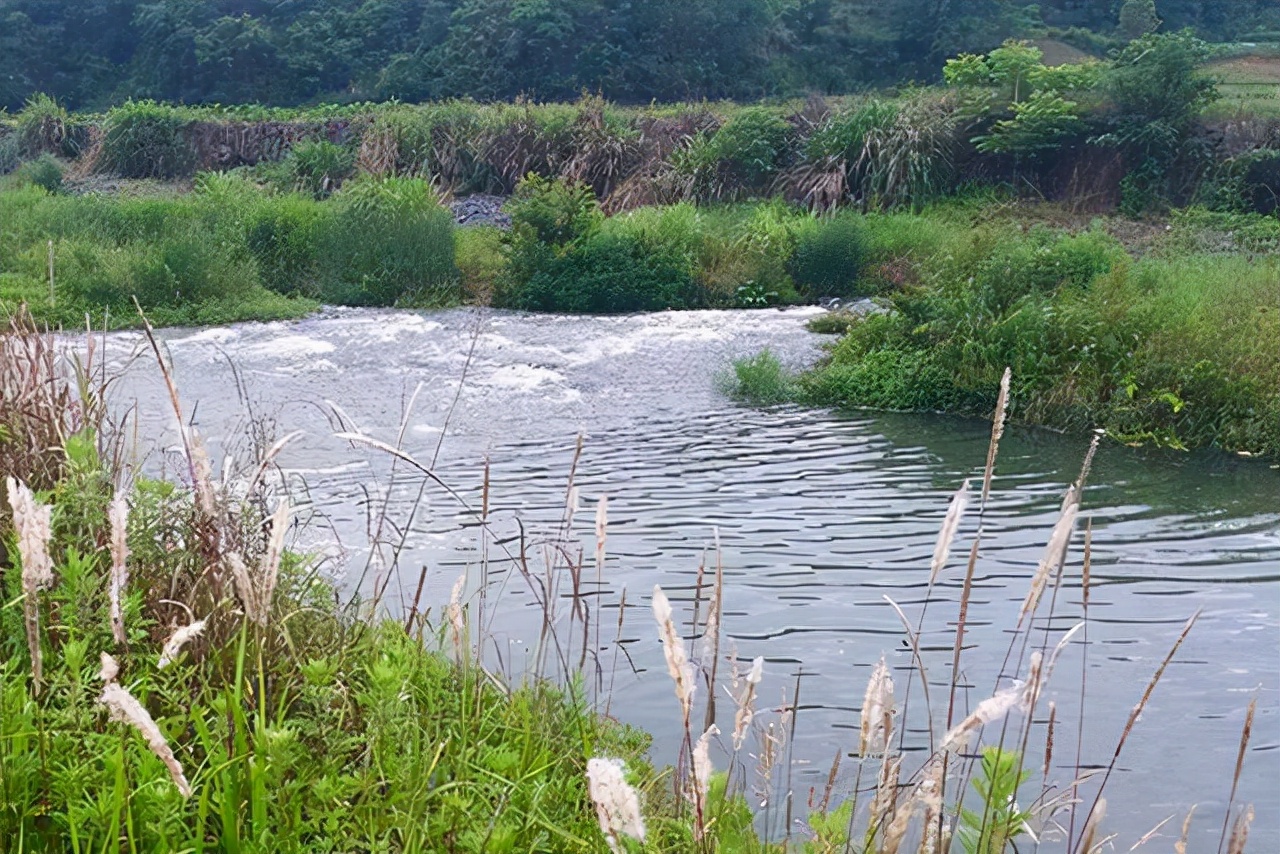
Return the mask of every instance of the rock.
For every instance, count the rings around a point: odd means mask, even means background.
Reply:
[[[459,226],[490,226],[508,230],[511,225],[511,217],[502,209],[507,198],[500,196],[479,194],[455,199],[449,205]]]

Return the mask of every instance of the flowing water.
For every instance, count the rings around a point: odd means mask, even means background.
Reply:
[[[884,655],[903,698],[913,663],[891,598],[916,622],[926,597],[929,562],[949,497],[965,478],[981,478],[990,424],[938,416],[743,408],[725,398],[716,383],[733,359],[769,347],[794,367],[813,362],[821,339],[804,330],[808,309],[579,318],[471,312],[336,311],[294,323],[163,332],[188,411],[217,457],[244,457],[246,428],[255,425],[271,437],[304,431],[280,456],[294,498],[313,514],[308,543],[328,549],[347,589],[385,589],[389,607],[405,607],[426,568],[423,604],[438,614],[459,574],[468,573],[470,600],[485,586],[489,660],[517,672],[537,656],[540,613],[507,556],[522,521],[536,572],[547,536],[562,520],[578,437],[584,437],[574,479],[581,507],[571,528],[587,559],[584,588],[600,617],[600,646],[612,649],[623,589],[627,595],[620,656],[607,651],[601,661],[612,714],[655,732],[655,758],[675,760],[680,719],[647,603],[660,582],[686,620],[692,610],[697,568],[718,541],[723,569],[725,650],[766,659],[762,701],[776,708],[802,675],[791,770],[798,817],[811,788],[823,789],[834,754],[856,749],[859,707],[871,666]],[[1140,718],[1109,784],[1106,826],[1124,850],[1167,815],[1178,815],[1162,832],[1176,837],[1187,807],[1199,802],[1192,851],[1216,846],[1247,705],[1256,696],[1258,711],[1237,798],[1258,808],[1249,850],[1280,851],[1280,473],[1263,463],[1211,454],[1180,454],[1103,444],[1093,467],[1064,584],[1032,642],[1053,644],[1081,615],[1081,547],[1086,518],[1093,526],[1090,626],[1064,653],[1047,691],[1061,723],[1049,779],[1069,783],[1075,764],[1075,718],[1086,670],[1082,765],[1106,765],[1132,707],[1190,615],[1202,614]],[[1053,526],[1065,487],[1078,473],[1088,439],[1013,427],[1002,442],[965,639],[961,702],[972,705],[993,691],[1032,574]],[[944,719],[959,591],[976,520],[963,522],[948,568],[931,596],[921,645],[937,719]],[[173,465],[174,424],[154,361],[139,357],[127,370],[116,401],[139,401],[131,422],[153,449],[145,466]],[[371,520],[383,515],[407,530],[397,573],[366,571]],[[457,492],[452,496],[384,453],[334,437],[354,430],[393,444],[401,430],[403,447]],[[923,758],[928,747],[919,682],[913,684],[907,748]],[[594,514],[601,496],[608,497],[608,536],[602,585],[596,586]],[[490,536],[482,536],[476,520],[486,460],[490,468]],[[137,334],[109,339],[116,361],[140,348]],[[721,694],[720,728],[732,728],[732,705]],[[853,763],[846,758],[836,792],[852,786]],[[1028,760],[1038,785],[1043,756]]]

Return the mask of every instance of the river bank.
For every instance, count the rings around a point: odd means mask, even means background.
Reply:
[[[129,647],[122,672],[173,744],[196,793],[183,803],[162,764],[93,709],[98,684],[85,675],[80,700],[63,690],[62,652],[72,583],[97,592],[74,623],[85,646],[111,646],[102,551],[79,577],[55,557],[58,586],[39,595],[46,627],[47,718],[72,713],[56,744],[69,772],[111,774],[93,758],[125,746],[127,803],[120,824],[141,844],[162,829],[169,845],[256,839],[261,808],[275,848],[314,848],[331,839],[358,851],[376,834],[394,851],[436,840],[459,851],[486,850],[466,831],[489,832],[450,807],[497,798],[500,828],[534,849],[546,819],[584,843],[556,833],[545,849],[604,851],[583,783],[587,760],[601,754],[628,758],[651,836],[646,850],[691,851],[692,805],[679,817],[671,776],[649,778],[639,733],[618,740],[528,694],[474,693],[457,667],[450,603],[461,603],[477,677],[492,685],[536,669],[544,610],[514,556],[526,555],[534,579],[559,580],[557,632],[572,671],[584,637],[575,602],[591,612],[583,690],[589,706],[652,733],[652,764],[678,763],[685,732],[649,600],[655,583],[670,595],[697,675],[695,730],[705,725],[708,669],[719,661],[719,738],[712,738],[711,764],[759,805],[759,757],[773,752],[768,807],[758,809],[755,827],[815,853],[839,844],[847,795],[878,775],[879,756],[855,757],[864,686],[881,654],[892,667],[906,778],[944,727],[937,693],[949,691],[956,608],[970,602],[961,667],[973,704],[1002,685],[1000,659],[1070,482],[1077,477],[1086,442],[1010,427],[1001,443],[976,572],[963,580],[978,517],[970,507],[922,615],[921,596],[948,502],[967,477],[975,504],[991,424],[960,419],[737,409],[719,396],[712,366],[767,346],[794,367],[814,358],[808,310],[689,312],[603,317],[346,309],[298,322],[159,333],[183,399],[208,447],[219,495],[233,499],[258,462],[243,421],[305,432],[276,451],[265,480],[267,516],[285,494],[296,504],[287,542],[298,551],[331,555],[320,574],[333,588],[308,587],[283,570],[268,630],[271,717],[262,731],[250,713],[234,765],[201,762],[205,742],[188,737],[187,721],[220,720],[217,692],[234,688],[239,644],[240,599],[234,590],[212,612],[208,637],[157,672],[154,657],[172,629],[191,619],[176,606],[126,600]],[[1027,752],[1039,768],[1047,701],[1055,702],[1056,746],[1046,785],[1057,793],[1075,776],[1075,715],[1084,715],[1083,763],[1105,764],[1133,704],[1197,603],[1211,603],[1155,690],[1108,786],[1106,829],[1134,842],[1164,816],[1201,803],[1190,825],[1191,844],[1216,845],[1249,692],[1263,685],[1236,803],[1262,803],[1272,784],[1265,756],[1275,737],[1274,666],[1267,648],[1276,526],[1273,472],[1232,459],[1103,446],[1094,461],[1082,510],[1092,531],[1088,643],[1069,643],[1045,691]],[[155,444],[150,470],[188,471],[162,375],[136,353],[146,337],[125,331],[97,342],[117,411],[130,413],[130,433]],[[1060,589],[1051,587],[1032,623],[1050,646],[1079,618],[1084,520],[1078,524]],[[190,557],[151,548],[150,485],[130,495],[135,596],[153,573]],[[390,623],[362,644],[329,613],[333,599],[371,601],[379,588]],[[67,497],[104,497],[79,468],[57,476],[55,530],[72,535],[83,516]],[[935,701],[930,716],[887,595],[926,626],[920,642]],[[729,732],[754,657],[765,658],[754,719],[739,753]],[[29,710],[29,668],[21,623],[13,626],[7,697]],[[456,498],[375,448],[334,435],[335,430],[393,443],[432,468]],[[727,812],[712,832],[719,851],[765,851]],[[249,783],[263,778],[306,806],[299,817],[259,799]],[[69,809],[83,840],[112,832],[88,811]],[[176,524],[192,507],[182,473],[164,519]],[[418,768],[448,738],[430,788],[414,788]],[[1250,839],[1264,851],[1280,831],[1261,811]],[[6,779],[40,781],[35,739],[2,742],[29,750],[31,775]],[[600,498],[606,497],[602,580],[595,569]],[[249,627],[245,675],[254,682],[256,629]],[[803,671],[799,715],[788,723],[796,671]],[[826,808],[822,796],[835,753],[843,756]],[[712,596],[724,606],[715,631],[704,625]],[[1038,770],[1017,800],[1039,803]],[[812,811],[820,833],[785,819],[790,802],[793,821]],[[947,799],[974,789],[948,774]],[[5,723],[40,731],[17,707]],[[870,806],[864,797],[854,813],[860,839]],[[241,804],[240,819],[224,825],[225,802]],[[64,814],[55,810],[51,832],[66,834]],[[311,590],[305,608],[291,604],[295,590]],[[1041,850],[1068,847],[1050,832]],[[559,655],[544,645],[556,681]],[[184,597],[201,618],[208,602]],[[243,397],[225,394],[242,377]]]

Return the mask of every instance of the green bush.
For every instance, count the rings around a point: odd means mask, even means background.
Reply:
[[[325,198],[340,187],[342,183],[354,173],[356,164],[355,152],[347,147],[321,140],[300,142],[291,149],[288,159],[296,188],[309,193],[318,198]]]
[[[865,295],[869,290],[859,287],[859,277],[868,255],[868,238],[859,215],[847,212],[817,222],[816,227],[801,231],[787,268],[796,285],[809,295],[846,297]]]
[[[1096,278],[1109,272],[1123,255],[1123,250],[1115,239],[1101,231],[1091,231],[1076,235],[1059,236],[1045,228],[1034,228],[1026,239],[1011,239],[1005,234],[978,265],[973,274],[973,286],[975,295],[986,310],[997,315],[1007,310],[1019,299],[1033,293],[1051,293],[1060,286],[1083,288]]]
[[[128,178],[172,178],[190,175],[195,167],[195,154],[184,134],[189,121],[175,108],[144,100],[128,102],[111,110],[104,120],[100,166],[108,171]]]
[[[562,254],[548,254],[525,281],[515,283],[504,290],[501,298],[506,304],[522,309],[576,313],[615,313],[695,307],[699,302],[687,264],[674,253],[656,251],[631,235],[600,233],[589,238]]]
[[[6,135],[0,134],[0,176],[7,175],[18,167],[22,161],[22,149],[20,137],[15,133],[9,133]]]
[[[337,212],[325,222],[321,237],[319,298],[325,301],[353,305],[390,305],[407,301],[448,302],[457,298],[458,272],[454,262],[454,225],[451,213],[441,206],[431,186],[421,179],[391,177],[350,182],[332,200]]]
[[[249,216],[245,226],[245,240],[248,248],[257,262],[262,284],[277,293],[316,295],[321,239],[330,227],[331,211],[309,199],[294,195],[287,195],[263,200]]]
[[[758,406],[767,406],[788,402],[794,398],[794,382],[775,354],[766,348],[753,357],[738,359],[733,362],[733,375],[728,384],[728,392],[738,400]]]
[[[17,170],[17,177],[19,182],[39,187],[52,194],[58,193],[62,190],[63,182],[63,169],[61,165],[52,155],[45,154],[32,161],[28,161]]]
[[[715,157],[728,168],[734,178],[749,190],[762,190],[777,172],[788,152],[791,133],[791,126],[773,110],[763,107],[753,107],[739,110],[711,138],[710,145]]]
[[[519,233],[527,231],[539,242],[556,247],[562,247],[588,236],[597,230],[604,219],[594,194],[588,185],[562,179],[549,179],[530,173],[519,184],[507,207],[511,214],[513,231]]]

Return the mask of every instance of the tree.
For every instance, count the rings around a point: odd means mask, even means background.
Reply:
[[[1124,37],[1131,40],[1155,31],[1162,23],[1157,14],[1154,0],[1125,0],[1120,10],[1118,32]]]

